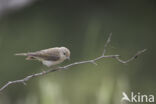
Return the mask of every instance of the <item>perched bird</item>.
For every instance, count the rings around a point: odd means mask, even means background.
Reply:
[[[55,48],[51,48],[38,51],[34,52],[22,53],[18,53],[14,55],[21,56],[27,56],[26,60],[36,60],[40,61],[45,65],[48,67],[62,63],[64,60],[69,59],[70,59],[70,50],[68,48],[64,47],[53,47]]]

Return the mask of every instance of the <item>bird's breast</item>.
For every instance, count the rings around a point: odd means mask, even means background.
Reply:
[[[58,60],[60,61],[49,61],[46,60],[42,61],[43,64],[49,67],[55,65],[59,64],[63,61]]]

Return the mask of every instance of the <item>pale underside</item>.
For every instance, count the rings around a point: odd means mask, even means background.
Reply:
[[[60,61],[49,61],[45,60],[41,62],[48,67],[50,67],[61,63],[63,61],[58,60]]]

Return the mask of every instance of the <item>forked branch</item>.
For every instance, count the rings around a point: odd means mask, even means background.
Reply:
[[[98,57],[94,59],[88,60],[77,62],[72,63],[64,66],[63,67],[59,67],[55,68],[40,72],[35,74],[31,74],[31,75],[25,77],[25,78],[18,80],[10,81],[0,88],[0,92],[2,91],[10,85],[17,84],[17,83],[21,83],[25,85],[27,81],[35,77],[42,76],[47,74],[51,72],[54,72],[60,70],[64,70],[76,65],[89,63],[97,65],[96,62],[97,61],[103,58],[113,58],[117,60],[119,62],[124,64],[129,62],[135,59],[140,55],[146,51],[146,49],[144,49],[140,51],[139,51],[133,56],[127,60],[124,60],[120,59],[120,55],[116,54],[112,55],[105,55],[106,51],[106,49],[111,40],[112,33],[111,32],[104,46],[104,50],[101,56]]]

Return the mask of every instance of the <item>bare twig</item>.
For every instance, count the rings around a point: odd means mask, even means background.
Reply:
[[[140,51],[139,51],[133,56],[127,60],[123,61],[125,60],[120,59],[119,55],[115,54],[117,55],[105,55],[106,51],[106,49],[111,40],[112,33],[111,33],[108,38],[104,46],[104,50],[101,56],[98,57],[94,59],[84,61],[76,62],[66,65],[62,67],[59,67],[47,70],[48,71],[43,71],[38,73],[27,76],[24,78],[19,80],[11,81],[10,81],[0,88],[0,92],[2,91],[10,85],[16,84],[17,83],[21,83],[25,85],[27,81],[35,77],[42,76],[47,74],[51,72],[54,72],[59,70],[63,70],[67,69],[76,65],[89,63],[97,65],[96,62],[97,61],[103,58],[113,58],[117,60],[119,62],[124,64],[129,62],[137,58],[138,56],[146,51],[146,49],[144,49]]]
[[[104,46],[104,50],[102,55],[104,56],[106,52],[106,49],[111,40],[112,33],[110,33],[108,38]]]

